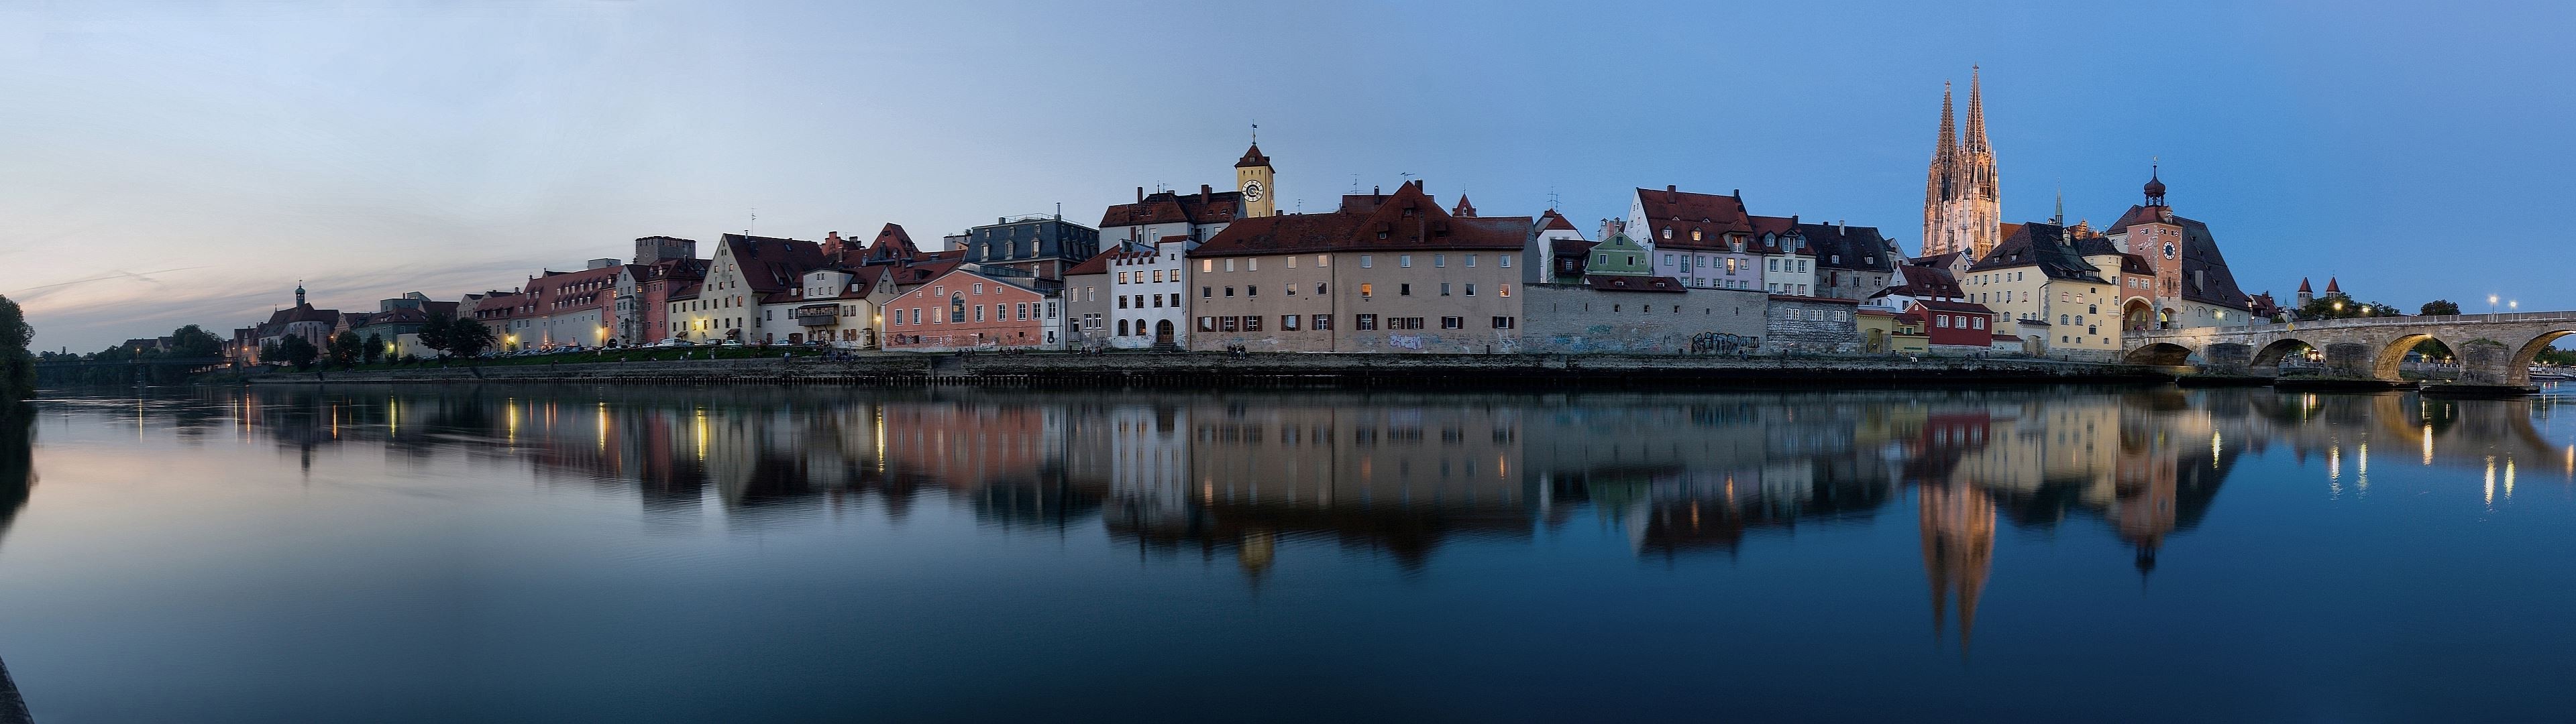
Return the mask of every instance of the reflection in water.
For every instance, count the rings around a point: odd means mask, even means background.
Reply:
[[[0,543],[5,543],[8,531],[27,502],[37,478],[33,463],[34,421],[34,406],[23,403],[0,403]],[[0,724],[32,721],[29,710],[15,681],[4,663],[0,663]]]
[[[1057,533],[1093,528],[1145,556],[1229,559],[1254,583],[1285,559],[1320,549],[1385,558],[1408,572],[1431,568],[1444,545],[1473,540],[1520,542],[1587,519],[1623,532],[1637,557],[1669,562],[1696,555],[1741,556],[1749,544],[1807,527],[1868,523],[1883,509],[1913,503],[1936,637],[1953,624],[1963,653],[1972,639],[1980,596],[1996,568],[1998,523],[2044,533],[2078,522],[2123,542],[2140,577],[2154,570],[2168,538],[2197,527],[2240,455],[2286,444],[2299,459],[2323,455],[2326,495],[2367,495],[2371,446],[2418,451],[2422,464],[2486,468],[2490,503],[2511,500],[2517,475],[2532,462],[2576,470],[2576,448],[2556,449],[2533,428],[2534,402],[2426,401],[2410,395],[2282,395],[2263,390],[1997,391],[1654,395],[1443,396],[1340,393],[1045,393],[956,390],[858,391],[811,388],[656,389],[515,387],[273,388],[139,404],[133,409],[192,437],[228,433],[289,449],[307,470],[317,448],[366,443],[397,457],[453,456],[533,467],[547,484],[635,492],[648,531],[785,528],[866,503],[900,520],[929,496],[964,505],[987,527]],[[0,457],[8,511],[23,504],[32,477],[24,446]]]

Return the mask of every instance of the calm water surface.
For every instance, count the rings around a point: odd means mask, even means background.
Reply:
[[[2553,422],[2559,400],[2426,402],[2410,394],[2292,394],[2258,390],[2041,390],[1522,395],[1073,393],[517,386],[59,393],[0,423],[0,654],[40,722],[1122,720],[2564,720],[2576,647],[2576,417]]]

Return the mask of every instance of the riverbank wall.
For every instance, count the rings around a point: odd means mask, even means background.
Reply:
[[[2113,383],[2157,384],[2173,382],[2174,374],[2162,368],[2018,359],[1843,357],[1722,357],[1659,355],[1384,355],[1264,354],[1236,357],[1213,353],[1097,355],[1037,354],[926,355],[871,354],[847,361],[756,359],[425,367],[347,372],[272,373],[241,379],[244,384],[567,382],[676,385],[754,383],[878,386],[955,385],[1059,387],[1368,387],[1525,388],[1534,386],[1657,387],[1940,386],[1951,385]]]

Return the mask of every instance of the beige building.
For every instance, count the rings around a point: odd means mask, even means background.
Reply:
[[[1194,350],[1221,350],[1240,345],[1254,351],[1508,353],[1518,344],[1522,305],[1513,290],[1523,277],[1512,265],[1534,226],[1530,217],[1457,217],[1446,212],[1413,181],[1391,194],[1348,195],[1334,213],[1241,218],[1186,256],[1186,293],[1192,327],[1186,341]]]
[[[2074,239],[2065,226],[2034,222],[2020,225],[2020,229],[1968,268],[1959,281],[1969,302],[1988,306],[1998,314],[1997,334],[2022,337],[2027,352],[2091,357],[2118,354],[2120,347],[2119,292],[2126,264],[2123,255],[2098,238]]]

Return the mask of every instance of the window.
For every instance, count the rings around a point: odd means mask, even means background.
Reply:
[[[1517,318],[1505,316],[1492,317],[1492,327],[1495,329],[1513,329]]]
[[[1464,286],[1464,296],[1476,296],[1475,286],[1473,283],[1466,283]]]
[[[1477,255],[1475,254],[1467,254],[1465,258],[1465,266],[1471,268],[1476,267]]]
[[[1286,296],[1296,296],[1296,288],[1294,284],[1283,285],[1283,291]]]
[[[1986,328],[1986,319],[1982,317],[1972,318],[1973,328],[1981,330]]]
[[[1224,296],[1230,298],[1235,296],[1235,288],[1231,286],[1224,287]]]
[[[1935,326],[1938,328],[1946,329],[1951,327],[1949,315],[1934,315],[1935,319]]]
[[[1420,330],[1425,328],[1425,319],[1421,317],[1389,317],[1387,321],[1389,329]]]
[[[1129,283],[1127,276],[1129,272],[1117,272],[1115,276],[1115,282],[1119,284],[1124,284]]]
[[[1670,253],[1663,254],[1662,265],[1667,266],[1672,266],[1674,263],[1674,255]]]
[[[1312,322],[1311,329],[1318,331],[1328,331],[1332,329],[1332,319],[1330,315],[1321,314],[1317,314],[1312,316]]]
[[[1206,316],[1197,317],[1197,331],[1202,332],[1211,332],[1215,331],[1214,317]]]
[[[1507,298],[1511,296],[1511,286],[1508,284],[1498,285],[1498,296]]]
[[[1202,259],[1202,273],[1213,273],[1213,259]]]
[[[1022,303],[1016,303],[1014,310],[1016,320],[1024,321],[1029,319],[1029,305],[1024,302]]]
[[[1451,283],[1444,282],[1440,284],[1440,296],[1451,296]]]
[[[1373,284],[1363,282],[1360,286],[1359,295],[1361,299],[1365,300],[1371,298],[1373,290]]]
[[[1246,285],[1246,296],[1248,297],[1257,296],[1257,286],[1253,285]]]
[[[1258,271],[1258,258],[1251,258],[1246,260],[1247,271]]]
[[[1463,317],[1441,317],[1441,329],[1463,329]]]
[[[1285,257],[1286,268],[1291,269],[1297,269],[1297,258],[1292,255]]]
[[[1244,316],[1242,320],[1244,331],[1249,332],[1255,332],[1262,331],[1262,317],[1258,316]]]
[[[1434,254],[1433,265],[1436,268],[1445,268],[1445,254]]]
[[[1130,336],[1128,320],[1122,318],[1117,320],[1115,336]]]
[[[1372,268],[1373,262],[1373,255],[1361,255],[1359,258],[1361,268],[1365,269]]]
[[[1410,268],[1412,265],[1412,255],[1409,254],[1399,255],[1399,268]]]
[[[1202,298],[1212,298],[1213,287],[1203,286],[1202,289]]]
[[[983,284],[979,283],[972,284],[972,293],[975,295],[982,295],[984,292]]]
[[[1355,316],[1355,330],[1373,330],[1377,329],[1377,315],[1371,314],[1360,314]]]
[[[1235,332],[1239,330],[1240,322],[1240,317],[1232,316],[1218,317],[1221,332]]]
[[[1781,271],[1779,264],[1780,260],[1776,258],[1772,258],[1767,260],[1768,271]]]
[[[1116,295],[1115,300],[1116,308],[1123,309],[1128,308],[1128,301],[1129,297],[1125,295]]]
[[[985,321],[985,309],[983,305],[976,305],[973,307],[974,317],[974,321],[979,322]]]
[[[1164,306],[1163,301],[1163,295],[1157,294],[1150,296],[1151,306],[1155,308],[1160,308]]]
[[[1399,296],[1410,296],[1410,283],[1399,283]]]
[[[964,323],[966,312],[962,295],[950,297],[950,306],[949,323]]]
[[[1512,262],[1512,257],[1508,255],[1503,255],[1498,257],[1498,266],[1501,268],[1511,268]]]
[[[1284,331],[1295,331],[1299,330],[1300,315],[1282,315],[1280,322],[1280,329]]]
[[[1317,283],[1315,286],[1315,294],[1319,296],[1326,295],[1326,291],[1327,285],[1324,283]]]

